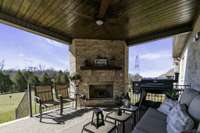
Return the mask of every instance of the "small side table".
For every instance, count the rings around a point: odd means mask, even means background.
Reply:
[[[134,126],[132,123],[132,130],[133,128],[136,123],[136,113],[137,113],[139,108],[138,107],[138,106],[131,105],[130,108],[129,108],[122,106],[119,108],[122,110],[125,112],[125,111],[130,112],[131,112],[133,120]]]
[[[85,131],[89,133],[112,133],[115,129],[116,131],[116,125],[115,124],[108,121],[105,121],[105,125],[98,128],[97,129],[94,125],[93,126],[91,122],[88,123],[84,125],[81,133],[83,133],[83,131]]]
[[[131,119],[131,114],[126,113],[122,112],[122,115],[119,116],[117,113],[118,112],[111,112],[106,115],[106,120],[108,118],[115,121],[115,126],[117,121],[118,122],[122,123],[122,124],[123,128],[122,126],[123,133],[125,133],[125,123],[130,117]]]

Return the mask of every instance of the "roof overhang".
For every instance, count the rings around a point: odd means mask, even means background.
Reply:
[[[176,35],[175,37],[174,35],[173,50],[173,58],[177,58],[181,57],[182,54],[187,44],[187,42],[192,35],[192,37],[198,32],[200,32],[200,15],[199,15],[196,20],[194,24],[191,32],[188,32]]]
[[[103,0],[105,5],[99,16],[103,16],[104,24],[101,26],[96,25],[95,15],[97,14],[101,0],[69,0],[65,1],[57,0],[58,1],[50,0],[24,0],[15,1],[11,0],[2,0],[0,3],[0,22],[37,34],[65,43],[70,44],[73,38],[101,39],[108,40],[125,40],[129,46],[148,41],[170,36],[181,33],[192,31],[193,26],[199,10],[200,0],[179,0],[177,1],[171,0],[166,1],[160,0],[109,0],[110,2]]]
[[[173,48],[173,58],[177,58],[181,57],[182,53],[184,50],[187,43],[187,41],[191,33],[189,32],[185,33],[179,34],[174,37]]]

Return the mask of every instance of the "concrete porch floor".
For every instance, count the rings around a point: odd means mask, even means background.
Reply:
[[[39,122],[39,118],[38,117],[34,117],[30,118],[29,117],[21,119],[22,120],[13,121],[13,122],[0,125],[0,132],[3,133],[81,133],[81,132],[83,125],[91,121],[92,115],[92,109],[82,109],[77,111],[71,108],[65,108],[64,111],[64,115],[62,116],[59,115],[59,111],[53,111],[44,115],[42,121],[44,122]],[[128,120],[126,124],[126,133],[130,133],[132,129],[131,128],[131,120]],[[104,115],[113,110],[104,109]],[[120,124],[119,126],[119,130],[121,133],[122,129],[122,127]]]

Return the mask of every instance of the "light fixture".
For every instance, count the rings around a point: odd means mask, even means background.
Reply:
[[[193,40],[193,42],[197,42],[200,38],[200,32],[197,32],[194,37]]]
[[[96,24],[99,26],[103,25],[104,23],[104,21],[99,19],[100,20],[96,20]]]

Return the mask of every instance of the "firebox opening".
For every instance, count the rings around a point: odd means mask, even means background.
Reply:
[[[113,85],[109,85],[111,84],[107,85],[90,85],[89,88],[89,95],[90,99],[94,99],[98,98],[96,99],[101,98],[113,98]]]

